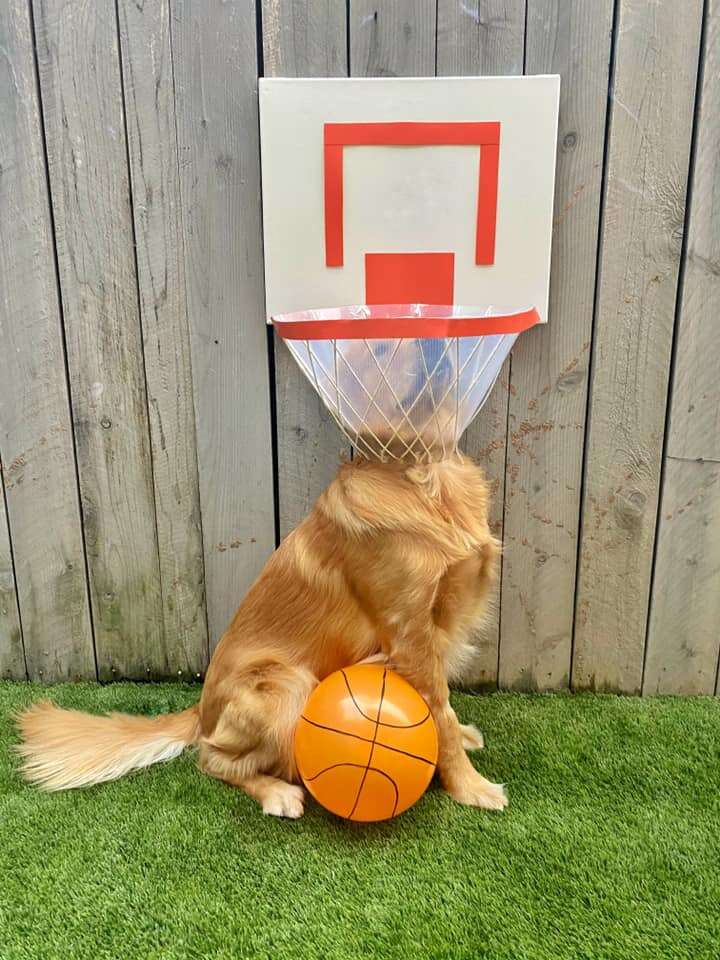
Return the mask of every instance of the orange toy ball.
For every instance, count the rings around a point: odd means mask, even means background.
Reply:
[[[416,690],[400,676],[382,665],[360,664],[333,673],[318,685],[309,698],[296,728],[295,754],[298,770],[306,787],[316,800],[334,814],[355,821],[377,821],[392,818],[405,811],[420,798],[431,781],[437,761],[438,745],[436,728],[427,704]]]

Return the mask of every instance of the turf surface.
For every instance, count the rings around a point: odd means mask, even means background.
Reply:
[[[0,684],[0,957],[4,960],[164,958],[296,958],[406,960],[425,958],[515,960],[716,959],[720,952],[720,701],[582,696],[456,695],[455,704],[461,719],[478,723],[489,745],[476,761],[487,777],[508,782],[511,806],[504,815],[460,808],[435,788],[398,821],[370,826],[344,824],[311,804],[303,820],[292,822],[265,817],[247,797],[198,773],[191,754],[113,784],[64,794],[46,795],[21,783],[15,769],[11,712],[48,692],[29,685]],[[184,708],[197,698],[199,689],[172,685],[75,685],[53,687],[51,695],[60,704],[98,711],[110,709],[155,713]]]

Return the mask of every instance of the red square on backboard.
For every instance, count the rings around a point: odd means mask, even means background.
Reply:
[[[366,304],[417,303],[440,305],[450,305],[454,303],[454,253],[426,253],[366,253],[365,258]]]

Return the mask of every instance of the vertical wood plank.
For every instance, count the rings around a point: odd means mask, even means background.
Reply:
[[[715,692],[720,644],[720,462],[720,345],[714,320],[720,313],[720,86],[720,2],[713,0],[707,6],[704,45],[704,63],[700,100],[696,121],[696,142],[682,291],[678,317],[670,420],[665,460],[643,692],[647,693],[708,694]]]
[[[0,445],[10,526],[12,530],[17,587],[30,678],[50,681],[95,676],[95,668],[63,343],[29,7],[26,0],[11,0],[0,5],[0,224]],[[0,503],[0,670],[17,677],[25,677],[4,504]]]
[[[644,694],[711,694],[715,692],[720,641],[720,474],[720,461],[694,461],[667,457],[664,466],[664,485],[659,525],[657,555],[648,638],[648,649],[643,687]]]
[[[129,188],[115,3],[111,0],[34,0],[37,50],[70,377],[72,405],[99,671],[100,678],[166,676],[171,668],[163,630],[152,475]]]
[[[437,76],[498,76],[523,74],[526,4],[525,0],[469,0],[459,3],[454,0],[438,0],[437,47]]]
[[[579,0],[571,5],[560,0],[529,0],[526,41],[526,73],[560,73],[561,85],[549,317],[547,325],[520,335],[512,355],[505,508],[500,657],[500,685],[508,688],[543,690],[567,687],[570,677],[582,468],[595,283],[613,5],[613,0]]]
[[[436,0],[350,0],[350,74],[359,77],[388,76],[432,76],[435,72],[436,29]]]
[[[132,0],[120,0],[118,5],[127,131],[128,138],[145,369],[151,439],[164,627],[171,675],[198,675],[207,664],[208,644],[204,592],[204,568],[195,441],[195,430],[184,270],[169,13],[169,0],[140,5]]]
[[[720,378],[718,374],[720,347],[716,326],[712,321],[720,306],[720,85],[720,1],[710,0],[705,31],[703,75],[696,122],[697,135],[691,189],[691,208],[688,215],[687,235],[682,292],[679,305],[677,338],[667,453],[676,458],[720,460]]]
[[[331,481],[341,458],[350,456],[350,448],[311,385],[303,375],[284,343],[276,335],[274,339],[275,363],[278,488],[280,536],[284,537],[306,516],[316,498]],[[273,77],[334,77],[347,75],[347,29],[345,4],[326,0],[262,0],[264,74]]]
[[[459,4],[451,0],[438,0],[437,75],[507,75],[523,73],[526,5],[525,0],[480,0]],[[506,474],[505,470],[508,414],[508,391],[511,361],[508,357],[492,392],[479,415],[470,426],[462,441],[461,448],[484,468],[493,492],[490,523],[494,534],[502,540]],[[491,611],[486,622],[474,638],[475,658],[469,667],[466,682],[481,687],[493,687],[497,685],[500,630],[500,579],[491,599]]]
[[[26,680],[27,675],[17,599],[4,492],[2,488],[2,472],[0,469],[0,677],[4,679]],[[5,34],[0,31],[0,36],[5,40]]]
[[[648,4],[641,0],[620,0],[618,15],[615,68],[593,362],[576,613],[573,684],[577,688],[639,692],[641,684],[671,347],[684,214],[702,10],[701,0],[688,0],[680,17],[672,0]]]
[[[183,243],[188,299],[210,644],[214,647],[242,597],[275,546],[275,535],[268,357],[264,307],[261,226],[255,5],[247,0],[171,0],[171,37],[174,69],[183,223]]]
[[[347,75],[347,29],[345,5],[331,0],[262,0],[262,26],[264,75],[274,77],[342,77]]]

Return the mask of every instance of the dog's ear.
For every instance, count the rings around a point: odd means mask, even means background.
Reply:
[[[408,467],[405,473],[405,477],[412,483],[421,488],[424,494],[429,498],[439,500],[441,495],[441,484],[440,471],[437,469],[438,465],[434,463],[427,464],[416,464]]]
[[[456,535],[470,550],[493,540],[488,523],[488,510],[490,499],[490,491],[481,468],[469,458],[459,455],[445,461],[407,467],[405,474],[407,480],[413,484],[433,510],[453,528]]]

